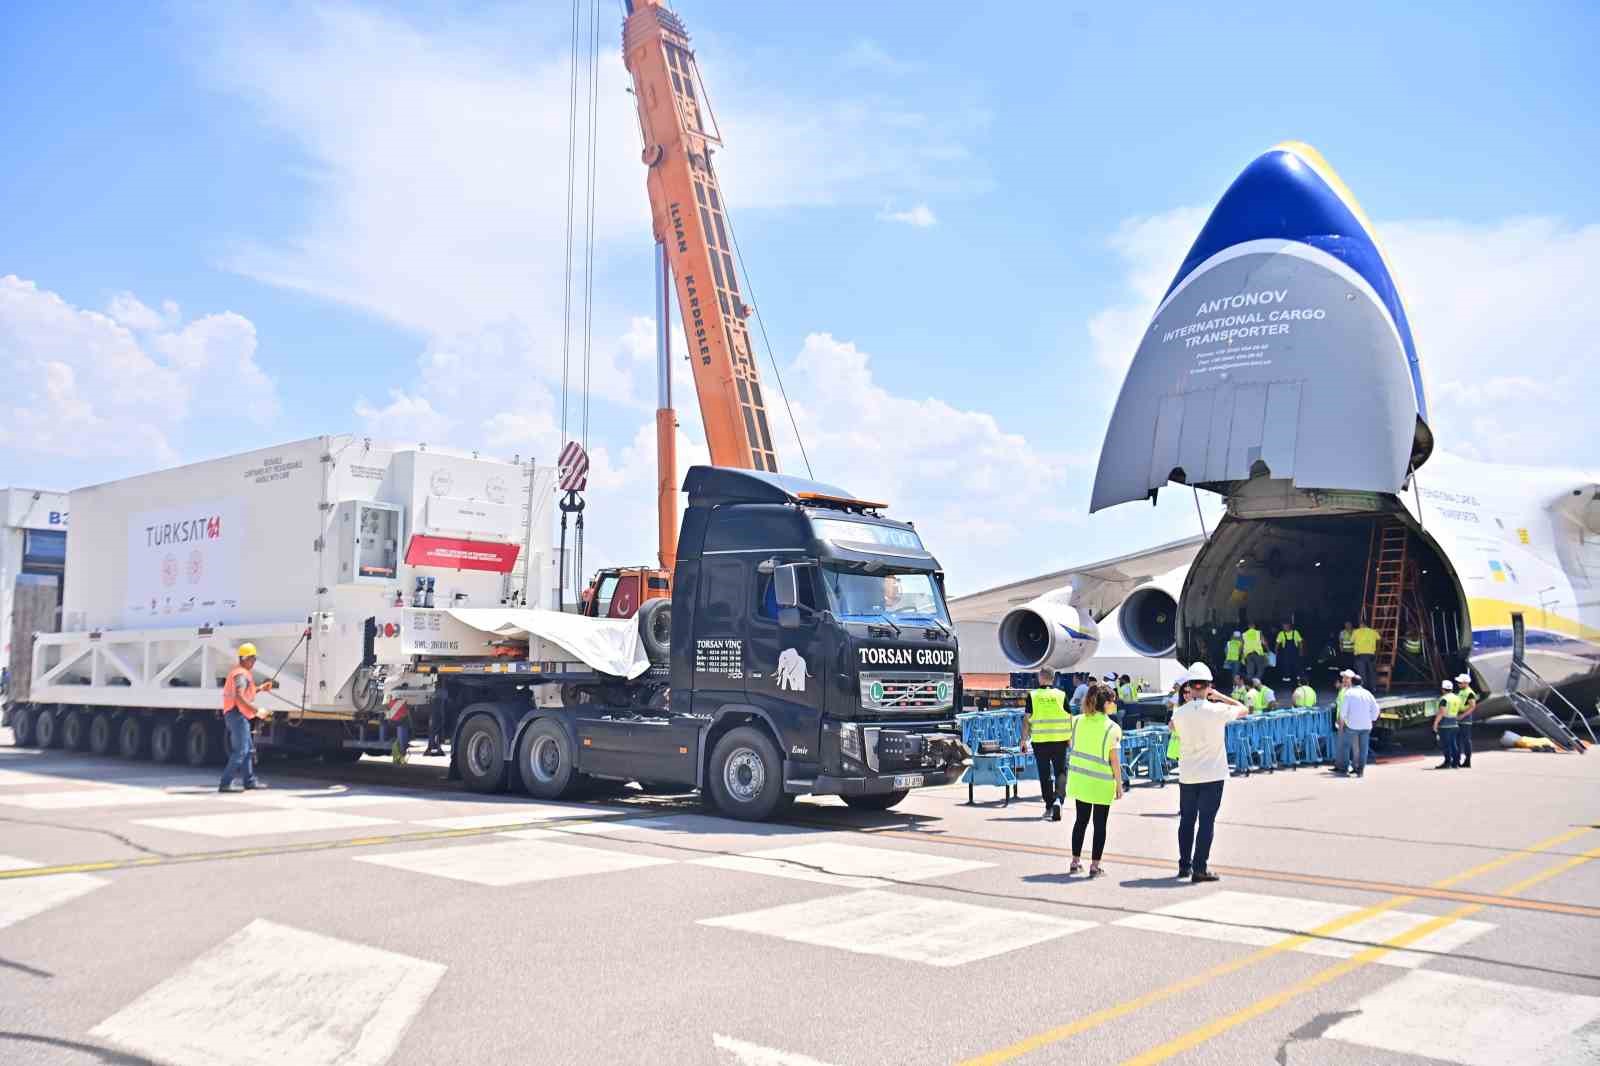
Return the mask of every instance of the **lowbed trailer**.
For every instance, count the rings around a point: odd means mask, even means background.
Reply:
[[[952,782],[967,760],[954,716],[961,703],[957,641],[944,602],[942,573],[913,528],[836,488],[776,474],[692,467],[670,600],[648,601],[635,619],[588,618],[525,605],[484,578],[426,572],[470,549],[494,557],[496,540],[446,556],[418,555],[419,522],[469,509],[428,494],[460,482],[419,465],[416,453],[394,453],[403,476],[385,476],[364,505],[384,513],[375,545],[359,540],[332,551],[343,513],[366,529],[359,507],[325,487],[305,496],[326,525],[306,524],[316,560],[281,569],[273,585],[304,581],[320,607],[294,623],[240,619],[185,627],[115,627],[102,621],[116,613],[102,592],[67,602],[83,629],[36,636],[32,700],[7,709],[18,742],[207,764],[221,757],[220,688],[239,644],[248,639],[261,650],[255,671],[284,685],[260,698],[262,747],[347,758],[388,746],[384,709],[393,697],[405,700],[417,734],[436,722],[452,743],[451,773],[473,791],[494,792],[513,785],[545,799],[565,796],[592,780],[701,789],[715,806],[736,818],[766,819],[800,794],[836,794],[853,806],[885,810],[915,788]],[[145,547],[175,535],[126,507],[109,509],[103,521],[128,537],[130,559],[184,579],[190,558]],[[343,585],[368,550],[382,581]],[[75,546],[92,520],[74,493]],[[223,539],[231,525],[210,536],[204,508],[191,508],[203,539]],[[115,584],[138,618],[153,608]],[[220,553],[197,560],[200,571],[230,562]],[[148,502],[160,486],[143,485],[128,497]],[[258,456],[217,461],[261,470]],[[156,596],[154,614],[182,609]],[[322,478],[338,488],[337,458]],[[73,573],[97,573],[91,559]]]

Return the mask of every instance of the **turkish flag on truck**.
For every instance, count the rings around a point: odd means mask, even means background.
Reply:
[[[424,535],[418,534],[410,537],[405,558],[406,565],[434,567],[457,570],[470,570],[507,573],[513,569],[520,551],[520,545]]]

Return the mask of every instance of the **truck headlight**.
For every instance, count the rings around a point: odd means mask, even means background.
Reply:
[[[855,724],[846,723],[841,725],[839,740],[841,754],[858,762],[863,761],[862,737],[860,727]]]

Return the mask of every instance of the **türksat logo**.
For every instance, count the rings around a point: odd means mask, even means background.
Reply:
[[[180,521],[146,525],[147,546],[151,548],[221,539],[221,515],[204,515]]]

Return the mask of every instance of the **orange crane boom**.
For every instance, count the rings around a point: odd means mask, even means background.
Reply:
[[[710,457],[713,465],[777,472],[778,464],[746,321],[751,309],[742,300],[721,192],[712,163],[712,146],[722,142],[704,123],[709,110],[688,35],[680,19],[657,0],[626,0],[627,17],[623,29],[624,61],[633,79],[655,238],[676,289]],[[676,551],[676,477],[673,451],[675,422],[670,403],[670,365],[663,359],[660,405],[657,414],[658,462],[658,530],[663,568],[670,571]],[[665,332],[667,280],[658,274],[658,330]]]

